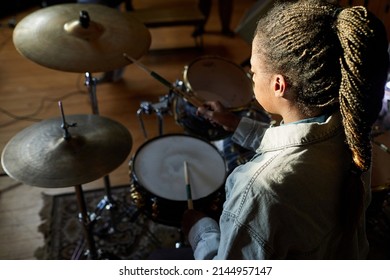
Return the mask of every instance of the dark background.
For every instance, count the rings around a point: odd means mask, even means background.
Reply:
[[[76,0],[14,0],[12,1],[2,1],[2,3],[0,3],[0,17],[11,16],[12,16],[20,12],[32,7],[40,6],[42,7],[49,6],[57,4],[70,3],[75,3],[78,1]]]

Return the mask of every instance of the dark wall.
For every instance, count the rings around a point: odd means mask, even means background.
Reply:
[[[71,3],[75,3],[78,1],[76,0],[42,0],[42,5],[43,7],[50,6],[58,4]]]
[[[2,1],[0,4],[0,17],[11,16],[17,14],[22,11],[29,8],[39,5],[40,5],[41,1],[42,0],[15,0],[11,1]]]
[[[57,4],[70,3],[75,3],[78,1],[76,0],[16,0],[10,1],[6,0],[6,1],[2,0],[0,4],[0,17],[11,16],[15,15],[29,8],[38,6],[43,7],[49,6]]]

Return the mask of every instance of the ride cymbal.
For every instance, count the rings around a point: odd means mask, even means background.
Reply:
[[[77,3],[55,5],[38,10],[28,15],[17,24],[14,30],[13,39],[16,49],[25,57],[43,66],[57,70],[80,73],[87,72],[101,72],[113,70],[126,65],[130,62],[123,57],[124,52],[135,58],[139,58],[145,54],[150,47],[151,41],[151,36],[149,31],[141,21],[130,16],[125,16],[120,10],[97,4],[83,4]]]
[[[69,138],[65,137],[62,118],[55,118],[42,121],[23,130],[14,136],[6,145],[2,153],[1,161],[5,172],[11,177],[28,185],[49,188],[69,187],[91,182],[108,174],[122,164],[130,152],[132,144],[132,138],[127,128],[117,122],[107,118],[96,115],[68,115],[65,122],[76,124],[68,126]]]

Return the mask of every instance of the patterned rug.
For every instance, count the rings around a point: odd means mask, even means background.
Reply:
[[[146,259],[154,250],[162,248],[174,248],[176,243],[182,240],[178,228],[155,223],[139,212],[136,206],[131,203],[129,187],[116,187],[111,189],[114,207],[105,207],[112,204],[106,203],[104,189],[83,192],[87,208],[91,220],[90,226],[98,259]],[[35,251],[36,259],[56,260],[79,259],[88,259],[91,255],[87,253],[89,247],[83,225],[79,217],[80,213],[75,193],[57,195],[43,195],[44,206],[40,213],[41,218],[43,222],[38,229],[45,237],[45,245]]]

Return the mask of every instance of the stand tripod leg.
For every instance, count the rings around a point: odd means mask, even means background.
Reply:
[[[88,254],[91,259],[97,259],[97,252],[94,239],[93,237],[91,223],[90,218],[88,214],[84,196],[81,185],[76,185],[75,188],[77,199],[77,201],[80,212],[84,235],[86,239],[88,247]]]
[[[97,82],[96,78],[92,77],[92,75],[90,72],[86,72],[85,75],[85,84],[88,90],[89,95],[91,101],[92,113],[96,115],[99,115],[98,101],[97,102],[96,88]],[[109,177],[107,174],[104,178],[105,188],[106,194],[105,203],[107,203],[105,206],[109,204],[113,204],[114,202],[111,195],[111,187]]]
[[[110,180],[108,175],[104,176],[105,194],[104,198],[99,202],[95,210],[95,214],[100,217],[103,210],[106,209],[110,212],[111,221],[109,223],[104,229],[105,232],[110,233],[116,231],[116,222],[118,214],[113,212],[117,212],[119,207],[112,197]],[[93,77],[91,73],[87,72],[85,74],[85,84],[88,90],[90,98],[92,110],[92,113],[96,115],[100,115],[99,114],[98,102],[96,93],[97,79]]]

